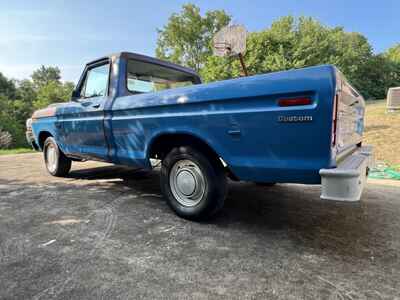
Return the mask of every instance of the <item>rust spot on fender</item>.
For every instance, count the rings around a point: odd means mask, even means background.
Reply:
[[[50,108],[46,108],[38,110],[33,113],[32,118],[33,120],[42,118],[51,117],[52,117],[56,115],[56,108],[54,107],[48,107]]]

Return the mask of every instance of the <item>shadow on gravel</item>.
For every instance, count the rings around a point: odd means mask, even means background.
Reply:
[[[106,166],[104,167],[100,167],[84,169],[74,170],[69,173],[67,177],[69,178],[91,180],[106,179],[125,178],[137,175],[138,174],[144,175],[146,172],[136,168],[132,168],[121,166]]]

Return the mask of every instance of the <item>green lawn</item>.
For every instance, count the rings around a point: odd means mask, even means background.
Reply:
[[[17,148],[15,149],[0,149],[0,155],[18,154],[27,153],[31,153],[35,152],[33,149],[29,148]]]

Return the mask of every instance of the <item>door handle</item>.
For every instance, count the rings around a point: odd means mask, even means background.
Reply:
[[[228,134],[234,136],[241,135],[241,131],[238,129],[231,129],[233,130],[228,130]]]
[[[241,135],[241,131],[239,126],[240,125],[236,123],[232,123],[228,126],[230,127],[227,132],[229,135],[237,137]]]
[[[91,106],[94,108],[99,108],[100,106],[100,104],[95,104]]]

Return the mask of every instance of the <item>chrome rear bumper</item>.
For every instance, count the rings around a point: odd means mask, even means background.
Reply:
[[[339,201],[349,201],[351,202],[360,200],[363,188],[366,180],[368,169],[373,163],[372,152],[372,146],[363,146],[343,160],[336,168],[328,169],[322,169],[318,172],[321,176],[321,182],[322,186],[321,199]]]

